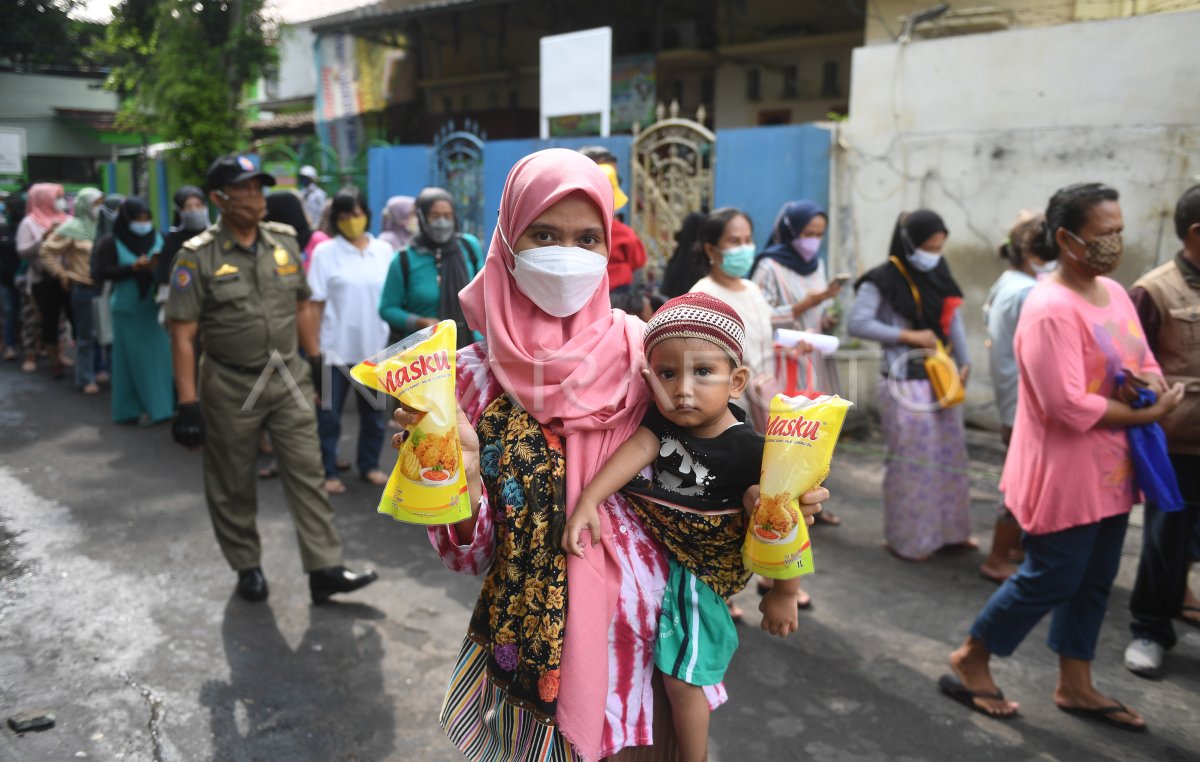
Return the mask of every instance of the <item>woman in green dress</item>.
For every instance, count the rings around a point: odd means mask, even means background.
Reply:
[[[113,330],[112,369],[112,408],[114,421],[149,425],[171,419],[174,413],[174,385],[169,339],[157,319],[158,308],[153,287],[155,260],[163,245],[162,236],[155,230],[148,205],[141,198],[131,197],[122,202],[112,233],[97,244],[96,265],[100,280],[113,282],[111,301]]]

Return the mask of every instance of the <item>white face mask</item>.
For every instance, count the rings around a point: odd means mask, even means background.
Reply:
[[[541,309],[552,316],[563,318],[576,314],[592,299],[606,273],[607,261],[603,256],[579,247],[548,246],[523,251],[515,256],[515,267],[512,271],[517,287]]]
[[[56,210],[60,212],[66,212],[68,208],[67,202],[65,198],[61,197],[55,199],[54,205]]]
[[[917,248],[910,256],[910,260],[917,269],[923,272],[928,272],[935,268],[941,260],[941,255]]]
[[[547,246],[514,253],[515,265],[511,272],[519,290],[544,312],[558,318],[565,318],[577,313],[592,299],[607,271],[607,259],[601,255],[579,247]],[[501,229],[500,234],[506,247],[513,251]]]

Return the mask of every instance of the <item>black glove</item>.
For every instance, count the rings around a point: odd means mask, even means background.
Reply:
[[[175,442],[190,449],[198,448],[204,445],[205,439],[205,426],[199,402],[180,404],[177,414],[172,423],[172,436]]]
[[[321,398],[323,390],[323,363],[321,354],[307,358],[311,372],[311,379],[314,390],[317,397]]]

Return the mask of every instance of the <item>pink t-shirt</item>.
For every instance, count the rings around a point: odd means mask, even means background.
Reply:
[[[1000,483],[1007,504],[1024,530],[1032,534],[1045,534],[1092,523],[1129,511],[1137,495],[1125,430],[1098,426],[1115,389],[1115,376],[1124,368],[1139,373],[1162,373],[1145,340],[1135,308],[1123,288],[1112,279],[1100,278],[1110,297],[1108,306],[1096,307],[1066,287],[1052,281],[1042,281],[1031,292],[1022,311],[1014,343],[1019,372],[1019,396],[1013,434]]]

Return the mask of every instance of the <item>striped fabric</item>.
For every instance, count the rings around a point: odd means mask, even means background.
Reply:
[[[518,707],[509,702],[503,689],[492,682],[487,671],[487,651],[468,637],[464,641],[447,691],[440,718],[441,725],[452,742],[467,759],[476,762],[506,762],[517,760],[524,762],[574,762],[581,759],[558,731],[552,720],[541,719],[536,713]]]

